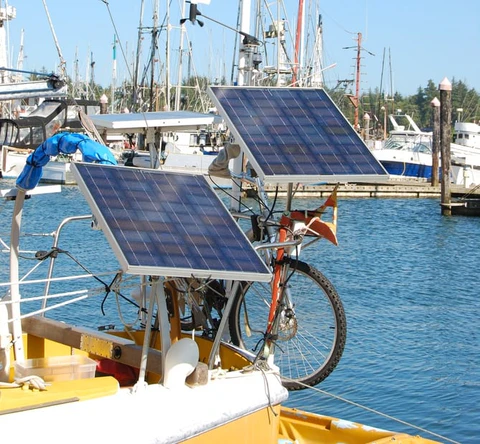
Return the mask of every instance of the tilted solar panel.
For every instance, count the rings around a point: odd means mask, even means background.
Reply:
[[[72,168],[79,186],[119,261],[123,271],[143,275],[182,277],[192,276],[221,279],[270,281],[270,274],[267,268],[226,208],[202,175],[193,175],[119,166],[107,166],[98,164],[74,163]]]
[[[261,178],[268,182],[280,183],[332,181],[345,181],[368,182],[388,179],[387,173],[370,151],[324,90],[305,88],[236,87],[212,86],[209,90],[210,96],[238,143]]]

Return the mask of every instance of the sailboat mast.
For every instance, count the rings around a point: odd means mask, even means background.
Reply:
[[[136,108],[138,92],[138,84],[139,70],[141,49],[142,35],[143,20],[144,8],[144,0],[142,0],[141,3],[140,16],[138,32],[138,36],[136,54],[136,58],[135,62],[133,79],[132,104],[132,108]]]
[[[354,119],[354,128],[357,129],[359,128],[359,107],[360,85],[360,80],[361,58],[361,49],[362,33],[358,33],[357,40],[357,46],[356,69],[356,89],[355,96]]]
[[[318,14],[318,21],[314,46],[313,56],[312,69],[310,80],[310,85],[313,87],[323,87],[323,70],[324,72],[323,63],[323,29],[322,16]]]
[[[79,94],[80,86],[79,88],[80,82],[79,68],[78,51],[78,47],[76,47],[75,52],[74,67],[73,74],[73,83],[72,94],[74,98],[80,97],[80,92]]]
[[[178,72],[177,83],[175,91],[175,105],[174,109],[177,111],[180,110],[181,96],[182,73],[183,65],[183,47],[184,43],[185,23],[180,24],[180,33],[179,56],[179,61]],[[185,17],[185,1],[183,1],[182,6],[182,17]]]
[[[155,3],[153,17],[152,40],[151,44],[150,67],[150,91],[149,108],[149,112],[154,110],[154,86],[155,60],[155,54],[157,45],[158,27],[158,0]],[[167,90],[169,89],[168,86],[169,79],[168,78],[168,56],[169,52],[168,47],[168,29],[167,31],[167,69],[166,76]],[[167,24],[169,19],[169,11],[168,0],[167,3]],[[167,94],[167,104],[169,103],[168,98],[168,91]]]
[[[60,70],[62,77],[66,77],[66,62],[64,58],[54,29],[53,24],[51,20],[49,12],[47,7],[46,0],[42,0],[43,2],[44,7],[50,27],[54,41],[60,61]]]
[[[297,79],[300,66],[300,52],[301,38],[303,27],[303,18],[304,2],[303,0],[299,0],[298,12],[297,19],[296,36],[295,40],[294,61],[294,66],[292,80],[292,85],[297,85]]]
[[[115,110],[115,104],[114,106],[115,99],[115,95],[117,76],[117,70],[116,49],[117,37],[115,33],[114,36],[113,46],[112,59],[112,76],[111,97],[111,113],[113,114]]]
[[[237,84],[240,86],[248,85],[249,81],[247,73],[248,57],[249,52],[247,47],[243,44],[243,40],[241,39],[239,51]],[[240,12],[241,10],[240,18],[241,16],[240,25],[240,31],[246,33],[250,33],[250,22],[251,0],[240,0]]]
[[[23,69],[24,57],[24,29],[21,30],[20,45],[19,52],[17,58],[17,62],[16,67],[18,71],[22,71]],[[21,81],[22,77],[22,73],[20,73],[13,76],[16,81]]]
[[[165,90],[166,104],[165,106],[167,110],[170,110],[171,97],[170,86],[170,1],[168,0],[166,2],[167,13],[166,24],[167,28],[166,33],[166,61],[165,84]],[[155,30],[155,34],[159,33],[157,29],[158,24],[154,25]],[[152,59],[152,67],[153,65],[153,57]]]

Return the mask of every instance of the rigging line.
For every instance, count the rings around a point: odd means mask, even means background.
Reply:
[[[477,185],[466,193],[463,197],[463,198],[467,198],[478,190],[480,189],[480,184]]]
[[[394,421],[428,434],[449,442],[453,444],[461,444],[460,442],[450,439],[444,436],[415,425],[411,423],[381,412],[363,405],[334,394],[328,392],[315,387],[310,386],[294,379],[279,375],[285,380],[297,383],[305,387],[306,388],[311,389],[317,392],[331,397],[360,408],[370,412]]]
[[[133,76],[129,66],[128,62],[117,28],[115,21],[111,12],[109,4],[107,0],[99,0],[102,2],[106,5],[108,13],[118,41],[122,54],[129,76],[133,83]],[[145,113],[143,110],[139,110],[142,115],[144,119],[146,126],[146,128],[149,128],[148,121],[146,117]],[[136,87],[136,85],[133,86]]]
[[[322,7],[323,8],[319,8],[322,15],[327,17],[330,21],[334,23],[341,29],[345,32],[353,35],[357,34],[357,32],[354,32],[350,31],[347,29],[342,25],[334,18],[328,13],[326,13],[324,8]]]
[[[129,74],[130,79],[132,79],[132,75],[123,46],[120,36],[118,32],[116,24],[111,12],[108,1],[106,0],[99,0],[106,5],[107,9],[110,19],[111,22],[116,34],[118,43],[119,43],[123,58],[127,68],[127,70]]]

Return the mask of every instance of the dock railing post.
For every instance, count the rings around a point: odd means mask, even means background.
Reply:
[[[441,186],[441,209],[442,215],[451,216],[451,211],[450,173],[451,163],[450,147],[451,141],[451,96],[452,86],[449,80],[445,77],[439,85],[441,106],[440,107],[440,122],[442,171]]]
[[[432,147],[432,175],[431,184],[433,187],[438,186],[439,182],[439,159],[441,139],[440,130],[440,102],[436,96],[430,103],[433,110],[433,124]]]

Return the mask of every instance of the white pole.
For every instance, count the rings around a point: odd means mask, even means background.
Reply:
[[[19,240],[24,200],[26,194],[24,190],[19,189],[17,193],[12,220],[11,235],[10,258],[10,289],[11,307],[12,331],[15,355],[16,361],[24,361],[23,337],[20,317],[21,313],[20,306],[19,275],[19,265],[18,261],[19,255]]]
[[[115,33],[114,37],[113,48],[113,55],[112,72],[112,76],[111,97],[111,113],[113,114],[115,111],[114,105],[115,99],[115,94],[117,75],[117,70],[116,49],[116,45],[117,37]]]
[[[245,46],[243,43],[243,37],[240,37],[241,39],[239,47],[238,72],[237,82],[238,86],[242,86],[246,84],[247,77],[246,73],[247,63],[247,54]],[[240,0],[241,11],[240,30],[241,32],[250,33],[250,22],[251,0]]]
[[[243,43],[243,38],[242,38],[239,46],[238,75],[237,82],[238,86],[242,86],[248,83],[247,80],[246,70],[247,66],[247,54],[245,46]],[[250,22],[251,0],[240,0],[241,15],[240,24],[240,31],[242,32],[249,33],[250,29]],[[234,181],[232,181],[232,189],[231,208],[240,211],[240,186]],[[232,169],[235,174],[240,174],[243,169],[243,154],[237,157],[233,161]]]

